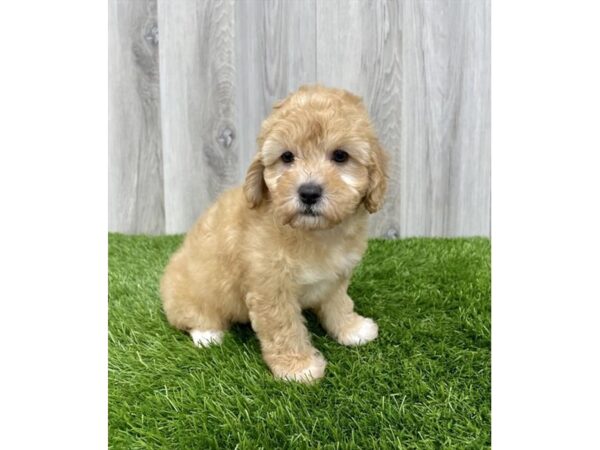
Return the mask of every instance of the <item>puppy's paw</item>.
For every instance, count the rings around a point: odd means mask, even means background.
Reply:
[[[194,329],[189,332],[195,345],[199,347],[208,347],[211,345],[218,345],[222,343],[224,335],[224,331],[212,330],[204,330]]]
[[[273,374],[278,378],[288,381],[294,381],[306,383],[309,383],[321,378],[324,376],[327,363],[319,351],[315,351],[314,354],[306,358],[296,359],[289,358],[285,363],[279,363],[271,367]]]
[[[378,326],[372,319],[359,316],[358,320],[354,321],[351,326],[339,333],[336,340],[343,345],[354,346],[366,344],[378,337]]]

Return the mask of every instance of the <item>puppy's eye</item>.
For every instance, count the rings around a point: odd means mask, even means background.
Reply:
[[[348,153],[346,151],[339,149],[335,149],[332,155],[332,160],[338,163],[343,163],[347,161],[349,157]]]
[[[289,151],[285,151],[281,156],[281,160],[285,163],[288,164],[293,162],[295,158],[293,153]]]

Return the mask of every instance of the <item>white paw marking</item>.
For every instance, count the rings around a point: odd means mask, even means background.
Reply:
[[[361,318],[357,325],[352,329],[341,334],[337,340],[342,344],[352,346],[365,344],[377,338],[378,334],[378,326],[371,318]]]
[[[192,339],[196,346],[201,347],[207,347],[214,344],[221,344],[223,340],[224,335],[224,331],[208,330],[204,330],[194,329],[190,331]]]
[[[291,381],[306,382],[310,382],[323,377],[327,363],[320,353],[317,353],[312,359],[309,365],[305,368],[298,371],[285,374],[281,376],[284,380]]]

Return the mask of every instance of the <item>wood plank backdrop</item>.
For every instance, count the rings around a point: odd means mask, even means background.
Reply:
[[[261,123],[274,102],[304,84],[318,83],[348,89],[363,97],[382,142],[391,156],[390,186],[384,210],[371,217],[371,237],[448,236],[490,235],[490,0],[109,0],[109,231],[129,233],[168,234],[185,232],[222,191],[241,182],[256,148],[255,141]]]

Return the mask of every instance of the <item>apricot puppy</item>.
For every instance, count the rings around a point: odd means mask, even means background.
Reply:
[[[375,339],[379,333],[376,322],[355,313],[347,289],[352,270],[360,260],[367,246],[367,216],[381,207],[386,188],[386,155],[380,146],[360,98],[346,91],[315,86],[305,86],[275,105],[272,114],[263,122],[257,142],[258,151],[248,170],[244,185],[224,193],[200,218],[188,233],[182,246],[171,258],[161,282],[161,293],[166,315],[171,325],[188,332],[198,347],[222,342],[224,332],[232,322],[250,322],[259,339],[264,359],[275,376],[288,380],[309,381],[324,376],[326,361],[313,346],[302,315],[302,309],[313,309],[329,335],[343,345],[360,345]]]

